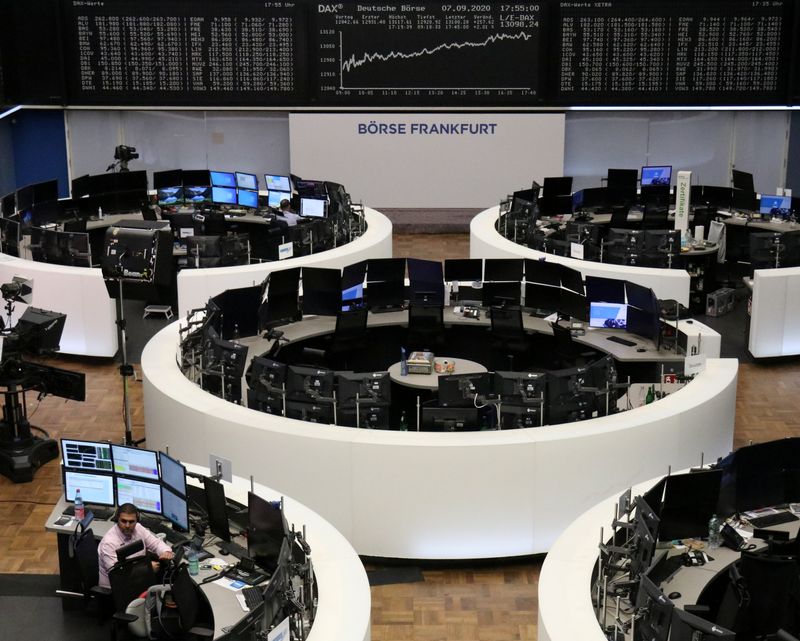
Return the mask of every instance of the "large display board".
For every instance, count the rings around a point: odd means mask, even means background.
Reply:
[[[190,3],[179,0],[29,0],[23,2],[0,2],[0,56],[7,98],[17,103],[115,106],[442,107],[453,109],[476,107],[555,107],[575,105],[784,105],[800,101],[799,0],[542,0],[535,2],[444,2],[423,0],[327,3],[308,0],[200,0]]]
[[[105,0],[101,1],[71,0],[65,4],[64,24],[68,64],[68,90],[72,103],[149,104],[258,105],[299,103],[306,99],[305,8],[295,2],[239,0],[188,3],[177,0]]]

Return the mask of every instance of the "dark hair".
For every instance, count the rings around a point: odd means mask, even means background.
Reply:
[[[290,202],[288,199],[282,199],[280,203],[280,208],[282,209],[285,207],[290,207],[291,203]]]
[[[124,503],[118,507],[117,512],[117,517],[121,514],[134,514],[138,521],[140,516],[138,508],[134,504],[130,503]]]

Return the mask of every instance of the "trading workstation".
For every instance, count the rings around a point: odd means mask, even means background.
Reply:
[[[164,540],[174,551],[176,557],[164,565],[164,585],[170,585],[177,601],[180,594],[177,577],[187,571],[195,590],[189,590],[192,606],[178,602],[181,612],[196,612],[192,621],[169,621],[169,610],[158,621],[169,631],[184,633],[194,626],[208,627],[208,638],[254,638],[258,632],[266,633],[288,618],[295,638],[306,639],[314,620],[318,598],[310,546],[302,532],[287,522],[283,501],[267,501],[251,484],[245,505],[231,498],[230,485],[221,483],[222,471],[211,475],[198,474],[165,453],[104,442],[61,439],[63,494],[47,522],[47,529],[58,534],[60,589],[64,609],[79,607],[94,599],[101,601],[98,609],[123,613],[134,596],[160,582],[150,566],[150,557],[133,554],[127,545],[117,551],[117,562],[107,571],[111,590],[97,589],[97,539],[115,526],[115,506],[133,504],[139,511],[138,522]],[[117,626],[135,622],[117,614],[114,618]],[[149,619],[149,612],[138,612],[140,619]]]

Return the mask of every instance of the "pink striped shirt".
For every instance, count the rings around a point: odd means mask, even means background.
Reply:
[[[116,553],[119,548],[134,541],[140,540],[144,541],[146,551],[152,552],[159,556],[166,552],[172,550],[170,546],[157,537],[140,523],[136,523],[134,531],[130,537],[125,537],[120,528],[116,525],[110,529],[102,539],[98,547],[99,573],[99,580],[98,585],[102,587],[110,587],[108,576],[108,572],[117,561]],[[134,557],[142,555],[145,551],[130,556]]]

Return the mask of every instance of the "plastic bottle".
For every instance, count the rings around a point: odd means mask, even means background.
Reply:
[[[709,541],[709,547],[712,549],[717,549],[720,545],[720,538],[721,522],[717,515],[713,514],[709,522],[709,533],[708,537]]]
[[[408,366],[407,362],[406,351],[404,347],[401,347],[400,376],[408,376]]]
[[[77,521],[82,521],[85,517],[85,508],[83,500],[79,489],[76,489],[74,500],[74,516]]]
[[[191,553],[188,558],[188,566],[189,574],[194,576],[198,575],[199,571],[199,562],[198,557],[196,553]]]
[[[399,427],[400,431],[408,431],[408,424],[407,415],[405,410],[403,410],[401,414]]]
[[[98,207],[98,219],[102,220],[104,217],[102,209],[102,207]]]

